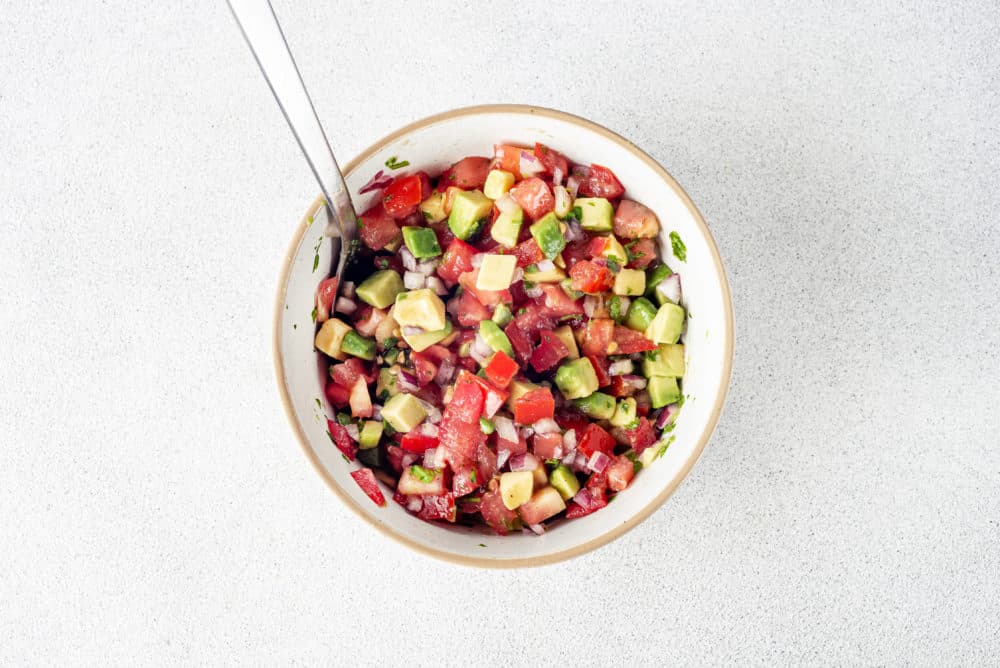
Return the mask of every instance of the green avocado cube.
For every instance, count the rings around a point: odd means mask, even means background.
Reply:
[[[447,215],[444,210],[444,193],[439,192],[433,194],[419,204],[419,209],[427,222],[432,223],[440,222],[446,219]]]
[[[477,232],[493,207],[493,201],[488,198],[479,190],[459,191],[454,196],[448,222],[449,227],[454,235],[463,241],[468,239]]]
[[[601,392],[594,392],[586,397],[574,399],[574,405],[582,412],[590,417],[597,419],[610,419],[615,412],[616,406],[614,397]]]
[[[489,172],[486,179],[483,190],[485,196],[493,200],[499,199],[508,192],[515,182],[515,178],[513,174],[504,170],[494,169]]]
[[[352,330],[346,333],[341,343],[341,352],[363,359],[368,360],[374,359],[376,347],[375,340],[361,336],[356,331]]]
[[[523,210],[518,206],[513,212],[501,212],[494,222],[490,232],[493,239],[506,248],[512,248],[517,245],[518,239],[523,222]]]
[[[645,332],[657,314],[656,308],[647,298],[641,297],[632,301],[626,315],[625,322],[625,326],[636,331]]]
[[[435,257],[442,253],[436,234],[432,229],[412,226],[407,226],[402,228],[403,241],[415,258],[422,259]]]
[[[648,379],[655,376],[670,377],[682,377],[685,372],[685,348],[683,344],[660,344],[656,350],[646,352],[642,364],[642,372]]]
[[[675,304],[667,303],[660,307],[645,333],[646,337],[656,343],[677,343],[684,326],[685,312],[683,308]]]
[[[637,419],[637,402],[632,396],[619,401],[613,414],[609,421],[612,426],[625,427]]]
[[[398,432],[405,433],[411,431],[424,420],[427,414],[420,402],[412,394],[402,393],[394,396],[385,403],[382,410],[382,419]]]
[[[491,319],[501,328],[505,327],[513,320],[513,314],[509,306],[504,303],[500,303],[495,308]]]
[[[550,212],[529,227],[531,234],[546,258],[553,260],[561,253],[567,243],[559,221],[554,213]]]
[[[358,299],[376,308],[383,309],[393,304],[397,295],[405,290],[402,279],[396,271],[389,269],[377,271],[362,282],[356,289]]]
[[[453,326],[450,320],[445,320],[445,326],[443,329],[413,334],[408,334],[403,330],[402,337],[414,352],[420,352],[431,346],[440,342],[453,333]]]
[[[560,366],[555,375],[555,383],[566,399],[579,399],[593,394],[600,386],[594,369],[589,359],[583,357]]]
[[[381,438],[383,431],[383,423],[378,421],[370,420],[366,420],[361,430],[359,436],[359,448],[365,450],[377,447]]]
[[[605,232],[613,230],[613,219],[614,211],[610,202],[605,198],[577,198],[574,202],[574,208],[579,207],[581,215],[580,225],[584,230],[600,232]]]
[[[653,408],[660,408],[679,401],[681,394],[676,378],[660,376],[654,376],[648,380],[647,391],[650,397],[651,404]]]
[[[479,325],[479,333],[490,347],[495,351],[502,351],[513,359],[514,353],[511,344],[507,336],[494,320],[482,320]]]
[[[381,368],[377,380],[375,392],[375,397],[381,397],[385,392],[389,397],[394,396],[399,393],[398,380],[395,369],[389,368]]]
[[[557,490],[565,501],[576,495],[580,488],[579,482],[576,476],[567,466],[560,464],[549,475],[549,484]]]
[[[613,289],[614,295],[631,296],[637,296],[643,294],[645,287],[645,274],[641,270],[633,269],[623,268],[616,274]]]
[[[657,266],[647,269],[646,274],[646,285],[645,294],[649,297],[655,297],[655,290],[656,286],[673,273],[666,264],[658,264]]]

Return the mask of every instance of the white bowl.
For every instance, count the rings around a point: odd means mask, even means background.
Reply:
[[[673,492],[699,457],[718,421],[728,388],[733,354],[733,320],[730,293],[723,265],[711,234],[698,210],[676,181],[648,155],[618,135],[587,120],[557,111],[520,105],[494,105],[458,109],[418,121],[383,138],[346,165],[345,176],[358,212],[372,205],[377,195],[357,193],[391,156],[434,174],[467,155],[491,155],[493,143],[532,145],[538,140],[580,162],[608,165],[626,188],[626,195],[654,209],[662,224],[660,243],[669,266],[682,277],[684,304],[691,313],[686,334],[687,370],[682,387],[687,398],[673,433],[676,438],[664,455],[638,474],[631,486],[605,508],[585,518],[552,522],[545,535],[513,534],[502,538],[487,530],[430,523],[417,519],[391,500],[391,491],[383,488],[388,504],[380,508],[368,499],[348,474],[360,464],[347,462],[327,437],[325,415],[333,415],[323,396],[324,367],[313,348],[314,326],[311,321],[315,289],[332,264],[330,241],[322,235],[327,222],[322,197],[313,202],[296,231],[280,278],[275,320],[275,361],[280,393],[297,436],[314,467],[347,506],[384,533],[427,555],[472,566],[519,567],[545,564],[577,556],[615,539],[652,514]],[[677,230],[687,249],[686,263],[672,256],[669,232]]]

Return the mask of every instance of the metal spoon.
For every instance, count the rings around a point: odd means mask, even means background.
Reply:
[[[353,257],[358,232],[357,219],[344,178],[324,132],[269,0],[227,0],[230,8],[248,44],[326,199],[328,211],[336,224],[333,228],[333,257],[337,258],[336,276],[343,277],[348,263]]]

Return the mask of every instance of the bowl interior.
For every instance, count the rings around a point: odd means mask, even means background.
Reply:
[[[657,213],[662,225],[660,242],[668,265],[682,276],[683,302],[690,315],[685,337],[687,364],[684,386],[686,401],[665,454],[637,476],[631,486],[602,511],[577,520],[554,522],[544,536],[518,534],[502,537],[474,528],[444,526],[419,521],[388,498],[386,507],[377,507],[363,494],[348,474],[359,465],[348,463],[328,439],[325,416],[334,414],[323,398],[322,369],[312,345],[314,326],[311,318],[315,290],[333,263],[329,238],[323,235],[328,221],[320,199],[313,204],[296,235],[279,288],[275,336],[278,379],[290,418],[310,459],[338,495],[360,515],[401,541],[432,555],[476,565],[511,566],[536,565],[574,556],[611,540],[647,517],[665,500],[691,468],[715,427],[728,385],[732,355],[732,312],[725,274],[711,235],[691,201],[671,177],[647,155],[608,130],[567,114],[530,107],[498,106],[457,110],[413,124],[380,141],[346,166],[345,176],[358,212],[374,204],[376,193],[357,193],[391,156],[411,164],[397,174],[420,168],[435,174],[466,155],[491,155],[494,142],[530,145],[539,140],[577,161],[598,163],[612,168],[626,188],[626,196],[646,204]],[[669,232],[677,231],[688,250],[685,263],[672,256]]]

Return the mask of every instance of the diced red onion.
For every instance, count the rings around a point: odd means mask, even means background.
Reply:
[[[470,347],[472,352],[478,352],[482,357],[489,358],[494,352],[492,348],[486,341],[484,337],[479,333],[477,333]]]
[[[372,409],[373,413],[372,414],[372,420],[381,421],[382,417],[382,405],[377,404],[373,404]]]
[[[530,427],[521,427],[519,431],[519,435],[527,439],[534,435],[534,430]]]
[[[554,208],[556,212],[565,212],[571,209],[572,198],[566,188],[561,185],[557,185],[555,185],[553,189],[554,197]],[[556,181],[557,184],[560,182]]]
[[[417,271],[417,261],[415,257],[405,245],[398,251],[404,267],[407,271]]]
[[[502,469],[507,462],[510,457],[510,451],[505,448],[499,448],[497,454],[497,468],[498,470]]]
[[[440,296],[448,295],[448,289],[442,280],[436,276],[428,276],[426,280],[426,287],[429,288]]]
[[[511,281],[512,284],[518,282],[523,281],[524,277],[524,273],[522,267],[516,267]]]
[[[418,272],[426,276],[433,274],[439,263],[438,259],[434,258],[418,262],[417,269]]]
[[[656,286],[656,291],[674,304],[679,304],[681,300],[682,296],[681,282],[680,275],[675,273],[667,277]]]
[[[423,454],[423,467],[428,468],[437,468],[437,448],[430,448],[425,450]]]
[[[624,376],[633,372],[634,368],[631,360],[625,359],[620,360],[616,360],[609,365],[608,372],[609,376]]]
[[[424,421],[416,430],[417,432],[424,435],[435,438],[439,436],[439,427],[435,423]]]
[[[572,219],[567,225],[567,238],[569,241],[569,235],[571,231],[574,239],[578,239],[583,238],[583,232],[582,228],[579,223]]]
[[[403,456],[401,460],[401,464],[404,469],[410,466],[416,462],[421,456],[415,453],[410,452],[406,452]]]
[[[588,464],[588,458],[583,453],[578,451],[573,462],[569,467],[576,472],[584,472],[588,471],[587,462]]]
[[[561,184],[565,176],[563,171],[560,166],[556,165],[553,170],[553,184]]]
[[[420,389],[417,378],[414,374],[409,371],[404,369],[400,369],[397,374],[397,382],[399,389],[405,392],[415,392]]]
[[[539,261],[536,265],[538,271],[543,272],[551,272],[555,270],[555,263],[551,260],[546,259]]]
[[[581,179],[589,177],[590,173],[590,167],[583,165],[577,164],[572,167],[571,172],[572,175],[580,177]]]
[[[426,275],[415,271],[405,271],[403,278],[403,282],[405,287],[410,290],[414,290],[424,288],[426,285]]]
[[[647,380],[641,376],[630,374],[622,376],[622,379],[625,384],[637,390],[645,389],[647,384]]]
[[[494,392],[490,392],[486,394],[484,405],[484,412],[487,417],[493,417],[496,413],[503,405],[504,401],[500,395]]]
[[[563,446],[568,450],[572,451],[576,449],[577,445],[577,438],[576,429],[571,429],[566,431],[563,435]]]
[[[343,296],[342,296],[337,299],[335,306],[335,311],[349,315],[353,314],[357,309],[357,305],[354,301]]]
[[[552,418],[544,418],[534,423],[531,427],[536,434],[544,434],[557,433],[561,431],[561,429],[558,424]]]
[[[607,468],[611,460],[608,455],[600,451],[595,451],[588,460],[587,464],[587,468],[591,470],[592,472],[600,474]]]
[[[562,457],[561,462],[564,465],[568,466],[572,466],[575,460],[577,454],[575,450],[571,449]]]
[[[577,175],[574,174],[569,177],[566,183],[566,187],[568,191],[573,198],[576,198],[581,181],[581,178]]]
[[[525,291],[526,296],[532,299],[536,299],[543,296],[544,292],[541,287],[536,285],[529,288],[525,288],[524,293]]]
[[[487,253],[476,253],[471,258],[471,263],[474,268],[478,268],[481,267]]]
[[[519,169],[524,178],[536,176],[543,173],[546,170],[539,160],[530,152],[522,150],[520,158]]]
[[[354,282],[349,281],[345,281],[341,287],[341,292],[342,296],[351,299],[355,299],[355,291],[356,287]]]
[[[360,432],[358,426],[355,424],[351,423],[344,426],[345,430],[354,442],[359,442],[360,438]]]
[[[537,535],[543,535],[545,532],[545,527],[541,524],[527,524],[528,528]]]
[[[630,298],[622,296],[619,296],[619,309],[621,314],[626,314],[631,304]]]
[[[499,438],[506,441],[514,443],[518,442],[518,433],[513,421],[509,418],[502,416],[498,416],[494,418],[494,425]]]
[[[655,421],[654,425],[657,430],[661,430],[670,424],[674,423],[679,412],[679,405],[675,403],[664,407]]]
[[[510,471],[532,471],[539,467],[540,461],[536,456],[530,453],[525,453],[510,457]]]
[[[455,365],[449,357],[442,360],[435,377],[435,382],[439,385],[446,385],[451,382],[455,374],[456,369]]]
[[[408,497],[406,505],[407,510],[415,513],[421,510],[423,505],[423,501],[421,497],[413,495]]]
[[[426,420],[430,423],[438,423],[442,418],[442,412],[438,407],[431,403],[421,399],[418,400],[424,410],[427,414]],[[430,435],[436,435],[436,427],[434,434],[427,434]]]
[[[589,510],[593,503],[593,498],[588,488],[584,487],[579,490],[577,494],[573,497],[573,501],[580,505],[585,510]]]
[[[588,318],[592,318],[600,303],[600,297],[593,295],[586,295],[583,302],[584,311]]]
[[[424,331],[421,327],[411,326],[404,326],[401,331],[408,336],[416,336],[424,333]]]
[[[359,194],[364,194],[370,191],[383,188],[390,184],[394,178],[384,174],[383,170],[379,170],[370,180],[368,183],[359,190]]]
[[[494,202],[501,213],[511,214],[515,213],[519,206],[509,194],[505,194]]]

